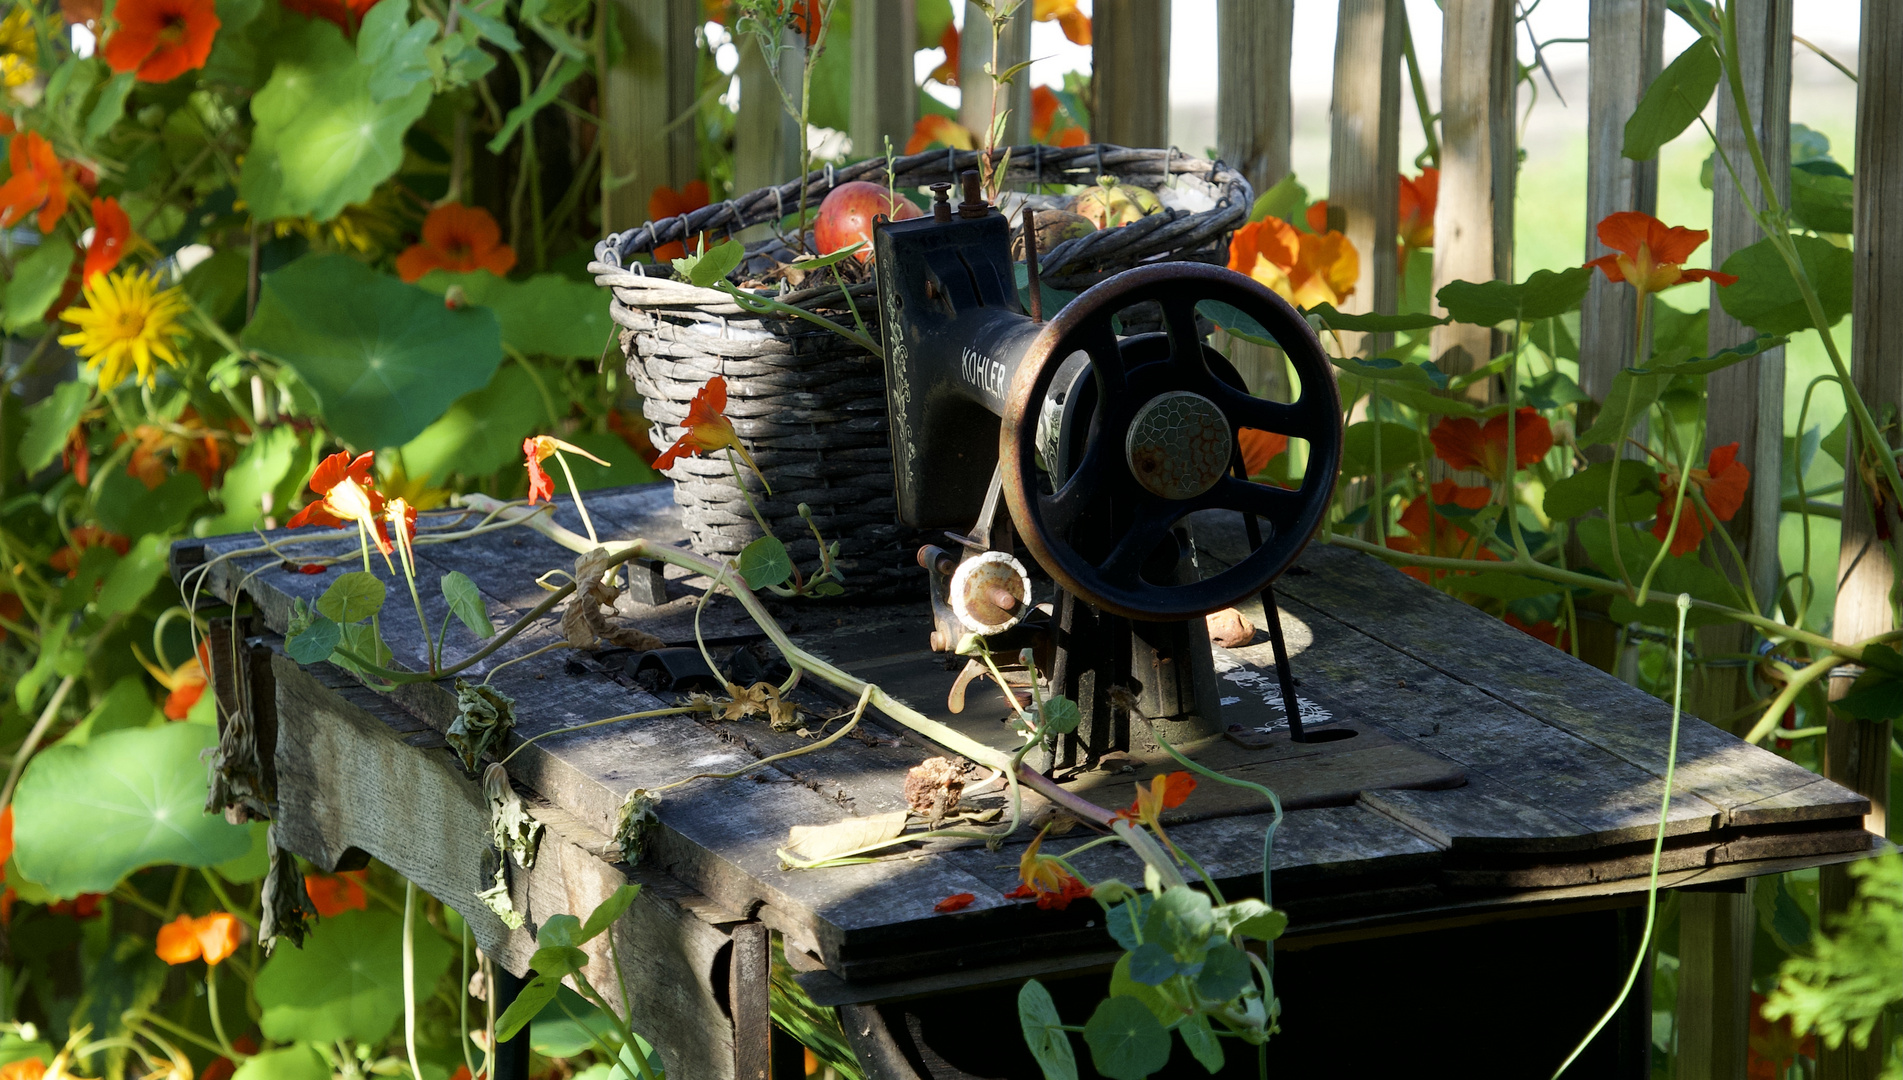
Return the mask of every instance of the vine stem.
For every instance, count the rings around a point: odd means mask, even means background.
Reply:
[[[856,696],[864,694],[873,708],[924,737],[979,764],[1018,777],[1018,782],[1080,819],[1114,831],[1158,874],[1166,887],[1185,883],[1179,870],[1157,842],[1110,812],[1061,787],[1056,781],[1023,765],[1015,756],[1002,753],[916,711],[872,683],[860,679],[796,645],[750,589],[729,576],[728,588],[791,665]],[[611,551],[611,558],[622,561],[638,557],[657,559],[695,570],[712,579],[724,575],[726,568],[707,558],[681,549],[637,539]],[[504,517],[520,516],[526,525],[570,550],[592,551],[585,538],[541,516],[531,516],[506,507],[491,497],[478,494],[464,496],[465,505]]]
[[[416,885],[406,880],[403,926],[402,963],[406,1054],[414,1080],[422,1080],[416,1050],[416,1012],[414,939],[413,935],[416,901]]]
[[[61,707],[76,682],[77,675],[64,677],[52,697],[14,756],[3,788],[0,788],[0,807],[10,805],[10,801],[26,762],[30,758],[53,721],[57,718]]]

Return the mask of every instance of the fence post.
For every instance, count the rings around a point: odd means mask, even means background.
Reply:
[[[1442,166],[1435,229],[1433,286],[1436,293],[1449,281],[1506,279],[1512,276],[1513,199],[1516,158],[1514,135],[1515,64],[1513,0],[1445,0],[1443,7],[1442,120]],[[1499,349],[1494,331],[1452,323],[1432,331],[1430,353],[1443,370],[1456,374],[1486,364]],[[1468,393],[1484,399],[1492,395],[1491,379],[1473,383]]]
[[[738,38],[740,95],[735,131],[734,192],[743,193],[786,182],[800,174],[801,164],[798,160],[799,135],[795,120],[786,113],[763,50],[750,34]],[[781,53],[781,78],[790,87],[798,88],[804,57],[804,41],[789,31],[787,47]]]
[[[1330,227],[1343,231],[1360,255],[1355,293],[1342,304],[1346,311],[1392,314],[1395,309],[1398,220],[1401,0],[1341,0],[1337,26],[1332,107],[1328,202]],[[1345,344],[1352,351],[1371,356],[1391,344],[1392,334],[1344,334]]]
[[[1589,260],[1611,252],[1597,240],[1596,225],[1609,214],[1623,210],[1651,214],[1656,211],[1658,160],[1635,161],[1623,156],[1624,128],[1644,92],[1661,70],[1665,0],[1591,0],[1588,53],[1587,237],[1585,258]],[[1617,371],[1633,365],[1636,316],[1630,285],[1613,283],[1596,271],[1582,306],[1578,344],[1581,388],[1602,402]]]
[[[1239,170],[1259,196],[1290,172],[1290,79],[1294,0],[1218,0],[1216,45],[1218,69],[1217,112],[1218,156]],[[1288,399],[1288,382],[1281,351],[1230,337],[1221,347],[1253,393],[1280,401]]]
[[[697,169],[694,123],[669,124],[693,107],[695,99],[696,31],[703,14],[698,0],[616,0],[606,11],[624,48],[618,62],[605,67],[602,92],[603,175],[602,212],[605,232],[632,227],[646,220],[649,195],[659,184],[680,187],[692,179]]]
[[[914,0],[854,0],[852,7],[852,67],[850,133],[855,157],[883,155],[885,139],[890,139],[896,152],[905,146],[915,119],[917,91],[913,81],[913,61],[917,36]]]
[[[1169,145],[1170,1],[1166,0],[1096,0],[1093,9],[1093,37],[1091,133],[1095,141],[1130,147],[1159,147]]]
[[[988,21],[977,5],[967,2],[960,42],[959,86],[960,90],[960,122],[977,134],[982,142],[986,128],[992,121],[993,98],[991,77],[984,72],[984,65],[991,60]],[[1033,3],[1025,2],[1015,10],[1000,37],[996,70],[1002,72],[1030,58],[1030,33],[1033,20]],[[1006,100],[998,104],[999,111],[1010,110],[999,146],[1022,145],[1029,142],[1030,82],[1028,68],[1008,90]]]
[[[1903,180],[1903,7],[1889,0],[1864,0],[1861,22],[1855,174],[1854,278],[1851,341],[1852,379],[1874,414],[1903,404],[1903,367],[1895,359],[1903,349],[1903,210],[1893,198]],[[1858,469],[1846,469],[1839,578],[1834,627],[1836,640],[1852,641],[1891,629],[1892,553],[1876,538],[1868,492],[1863,491]],[[1824,774],[1870,798],[1872,808],[1864,827],[1883,836],[1888,822],[1890,722],[1876,723],[1832,715],[1825,739]],[[1819,1080],[1872,1080],[1881,1070],[1885,1047],[1874,1037],[1867,1049],[1820,1050]],[[1820,910],[1842,912],[1854,894],[1854,883],[1842,867],[1825,867],[1820,876]],[[1853,429],[1849,443],[1850,461],[1859,460],[1861,440]],[[1832,679],[1833,699],[1849,689],[1849,679]]]

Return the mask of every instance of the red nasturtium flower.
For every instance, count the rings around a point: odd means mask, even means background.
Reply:
[[[1521,407],[1516,413],[1514,459],[1511,469],[1507,464],[1508,416],[1503,413],[1488,420],[1484,426],[1469,417],[1444,418],[1429,434],[1437,456],[1454,469],[1479,471],[1496,482],[1544,457],[1553,446],[1553,433],[1548,421],[1531,408]]]
[[[1503,620],[1506,624],[1555,648],[1564,649],[1568,648],[1565,632],[1552,621],[1526,622],[1509,610],[1503,616]]]
[[[305,889],[318,915],[329,919],[348,910],[363,910],[367,908],[367,895],[364,887],[367,871],[343,871],[335,875],[313,873],[304,876]]]
[[[681,216],[710,205],[710,191],[703,181],[697,179],[687,183],[678,191],[666,185],[659,185],[651,192],[648,204],[649,220],[658,222],[666,218]],[[703,232],[685,242],[675,241],[657,246],[651,253],[655,262],[659,263],[682,257],[713,244],[713,234]]]
[[[423,222],[420,242],[398,254],[395,264],[399,277],[406,283],[414,283],[433,269],[459,273],[486,270],[499,276],[506,275],[515,265],[517,257],[512,247],[501,242],[500,227],[487,209],[452,203],[434,207]]]
[[[236,1065],[231,1059],[220,1056],[209,1062],[199,1075],[198,1080],[230,1080],[235,1073]],[[261,1049],[256,1038],[247,1033],[232,1039],[232,1047],[244,1055],[254,1055]],[[179,1080],[175,1073],[173,1080]]]
[[[100,906],[105,894],[97,893],[80,893],[74,898],[55,901],[47,906],[47,911],[51,914],[83,921],[97,917],[100,913]]]
[[[904,149],[905,154],[918,153],[936,144],[962,150],[976,149],[978,144],[977,136],[969,129],[949,117],[937,114],[927,114],[917,121]]]
[[[939,913],[949,913],[961,910],[975,901],[976,897],[971,893],[959,893],[947,897],[934,904],[934,910]]]
[[[176,668],[168,672],[141,658],[143,664],[155,680],[169,691],[163,706],[164,716],[173,721],[184,720],[201,698],[208,684],[209,654],[209,638],[201,641],[194,655]]]
[[[71,577],[75,577],[82,554],[88,548],[98,546],[108,546],[122,556],[129,551],[130,543],[129,538],[90,524],[83,524],[73,528],[67,545],[55,551],[48,559],[48,566]]]
[[[18,625],[23,622],[25,615],[25,605],[17,594],[9,592],[0,593],[0,620]],[[10,816],[5,818],[7,851],[10,850]],[[0,624],[0,642],[5,641],[9,635],[6,625]],[[10,806],[0,810],[1,815],[10,815]],[[0,865],[4,865],[5,859],[0,857]]]
[[[1403,175],[1399,181],[1399,242],[1398,263],[1401,270],[1405,269],[1410,252],[1417,249],[1432,248],[1434,241],[1434,217],[1436,211],[1440,173],[1437,168],[1425,167],[1419,177],[1411,179]]]
[[[243,940],[244,928],[233,915],[222,911],[195,918],[182,913],[171,923],[159,929],[156,948],[157,955],[170,965],[177,965],[203,958],[208,965],[215,966],[234,953]]]
[[[1288,437],[1283,434],[1245,427],[1238,430],[1237,434],[1246,474],[1252,477],[1260,473],[1278,456],[1285,452],[1288,446]]]
[[[1034,899],[1041,910],[1064,910],[1072,900],[1089,897],[1091,889],[1077,878],[1057,859],[1039,854],[1045,833],[1041,832],[1028,846],[1020,861],[1020,886],[1004,895],[1005,899]]]
[[[10,804],[0,809],[0,868],[2,868],[10,858],[14,848],[13,829],[14,822],[12,805]]]
[[[1433,484],[1427,497],[1411,499],[1396,522],[1408,535],[1384,537],[1385,545],[1393,550],[1436,557],[1471,559],[1489,561],[1498,560],[1495,555],[1466,531],[1458,527],[1432,508],[1446,504],[1468,510],[1480,510],[1491,500],[1492,490],[1483,486],[1462,486],[1449,479]],[[1449,571],[1405,566],[1403,572],[1424,582],[1446,577]]]
[[[0,229],[9,226],[37,210],[39,230],[49,234],[67,209],[69,180],[52,146],[39,133],[28,130],[11,139],[8,150],[11,175],[0,187]]]
[[[132,235],[130,219],[115,197],[92,199],[94,230],[83,262],[82,279],[87,284],[91,284],[94,278],[116,268]]]
[[[1232,236],[1228,267],[1252,277],[1292,303],[1305,308],[1325,302],[1337,306],[1354,291],[1359,269],[1358,254],[1352,243],[1340,232],[1306,233],[1273,216],[1240,227]]]
[[[1708,456],[1707,468],[1689,470],[1693,489],[1702,495],[1712,514],[1721,522],[1730,521],[1742,507],[1751,474],[1748,468],[1735,460],[1740,443],[1735,442],[1713,449]],[[1678,478],[1672,473],[1660,473],[1661,496],[1652,532],[1662,543],[1669,533],[1672,537],[1670,552],[1675,556],[1685,555],[1695,549],[1706,533],[1706,524],[1689,492],[1679,516],[1677,532],[1671,532],[1674,505],[1677,501]]]
[[[1816,1036],[1814,1032],[1800,1035],[1793,1030],[1789,1015],[1772,1022],[1763,1016],[1763,1008],[1767,1000],[1766,996],[1752,991],[1749,1000],[1749,1015],[1747,1073],[1748,1080],[1772,1080],[1785,1075],[1797,1054],[1812,1058],[1817,1057]]]
[[[1190,772],[1178,771],[1154,776],[1147,787],[1139,784],[1136,789],[1136,796],[1131,806],[1116,813],[1117,818],[1155,828],[1160,827],[1160,814],[1165,810],[1180,806],[1198,785],[1196,779]]]
[[[220,24],[214,0],[120,0],[112,13],[118,25],[104,43],[101,53],[109,66],[117,73],[135,72],[139,82],[163,83],[205,65]]]
[[[668,468],[681,456],[700,456],[716,450],[732,447],[758,475],[764,477],[740,440],[731,422],[724,414],[727,403],[727,387],[723,376],[714,376],[695,394],[684,422],[685,432],[654,461],[654,468],[661,470]]]
[[[1035,142],[1064,147],[1085,145],[1089,141],[1087,132],[1074,124],[1068,124],[1059,130],[1055,142],[1051,140],[1052,131],[1061,107],[1061,102],[1049,86],[1039,85],[1031,91],[1031,138]]]
[[[958,86],[958,73],[960,62],[960,35],[956,26],[948,22],[941,34],[938,46],[944,53],[944,59],[927,75],[927,81],[936,81],[946,86],[954,87]]]
[[[282,6],[286,9],[308,17],[322,18],[335,24],[347,33],[352,33],[377,0],[280,0]]]
[[[339,452],[326,457],[315,470],[309,483],[310,489],[321,498],[306,505],[286,524],[289,529],[311,524],[344,528],[346,522],[359,522],[372,528],[378,549],[387,557],[393,550],[381,516],[385,499],[374,486],[369,474],[373,464],[373,452],[367,451],[352,460],[347,452]]]
[[[544,435],[525,438],[522,447],[529,479],[529,504],[533,506],[540,501],[552,501],[554,493],[553,479],[541,463],[561,450],[581,455],[605,467],[611,464],[578,446],[553,437]],[[689,425],[695,423],[690,410]],[[696,395],[695,403],[699,404],[700,396]]]
[[[1638,290],[1640,298],[1675,285],[1709,279],[1724,287],[1736,282],[1736,276],[1712,270],[1683,268],[1684,261],[1709,238],[1709,232],[1676,226],[1669,227],[1651,215],[1635,212],[1616,212],[1602,219],[1596,230],[1599,240],[1615,252],[1589,261],[1583,265],[1600,268],[1610,282],[1629,282]]]
[[[76,424],[68,434],[61,452],[62,467],[72,474],[82,489],[88,487],[90,480],[91,449],[85,423],[82,421]]]

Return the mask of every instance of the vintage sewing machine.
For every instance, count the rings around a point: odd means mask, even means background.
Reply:
[[[1163,725],[1173,743],[1217,736],[1227,730],[1204,615],[1262,596],[1290,738],[1316,742],[1347,731],[1304,731],[1271,587],[1322,523],[1341,461],[1339,398],[1321,345],[1297,311],[1261,284],[1230,270],[1197,263],[1164,263],[1123,272],[1087,290],[1048,322],[1041,320],[1033,275],[1031,313],[1020,304],[1005,216],[981,198],[975,172],[965,174],[964,200],[954,208],[942,183],[930,216],[877,224],[874,245],[885,339],[889,413],[899,518],[909,526],[945,530],[950,547],[925,546],[919,556],[931,579],[934,651],[952,653],[969,634],[984,635],[995,656],[1033,646],[1052,687],[1080,704],[1078,732],[1047,748],[1046,768],[1070,768],[1132,747],[1131,715]],[[1206,342],[1198,304],[1229,316],[1245,314],[1283,346],[1300,382],[1300,395],[1290,404],[1252,397],[1230,362]],[[1305,472],[1292,490],[1248,479],[1237,436],[1245,426],[1306,442]],[[1194,540],[1197,529],[1239,516],[1248,551],[1231,565],[1220,565]],[[1055,586],[1049,614],[1035,608],[1031,573],[1016,556],[1019,544]],[[1035,276],[1034,229],[1026,210],[1027,269]],[[1158,322],[1160,330],[1128,334],[1124,323]]]

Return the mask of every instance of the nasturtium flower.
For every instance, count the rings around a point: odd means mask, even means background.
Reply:
[[[1287,450],[1288,436],[1278,433],[1245,427],[1238,429],[1237,434],[1246,474],[1252,477],[1260,473],[1277,457]]]
[[[1030,843],[1020,861],[1020,886],[1004,895],[1008,899],[1034,899],[1040,909],[1064,910],[1073,900],[1089,897],[1091,889],[1079,880],[1058,859],[1039,853],[1045,833],[1041,832]]]
[[[420,241],[398,255],[395,267],[401,280],[412,284],[434,269],[458,273],[486,270],[499,276],[508,274],[518,259],[512,246],[502,243],[499,225],[487,209],[452,203],[434,207],[423,222]]]
[[[0,868],[10,859],[14,847],[13,833],[14,829],[13,807],[10,803],[4,807],[0,807]]]
[[[949,117],[937,114],[927,114],[917,121],[904,149],[905,154],[917,153],[936,145],[942,145],[961,150],[977,149],[979,139],[971,130]]]
[[[1736,276],[1712,270],[1683,268],[1683,264],[1709,237],[1709,232],[1677,226],[1669,227],[1651,215],[1636,212],[1624,211],[1610,214],[1599,223],[1596,230],[1599,240],[1615,252],[1589,261],[1583,265],[1600,268],[1609,281],[1630,283],[1644,296],[1680,284],[1710,279],[1722,287],[1736,283]]]
[[[75,332],[60,336],[59,343],[75,347],[88,366],[97,369],[101,389],[111,389],[133,373],[142,385],[151,386],[155,380],[155,358],[175,367],[182,362],[174,346],[187,335],[178,318],[191,308],[182,288],[159,289],[157,276],[138,272],[110,273],[80,287],[87,306],[61,312],[60,319],[76,326]]]
[[[192,657],[169,672],[140,657],[141,663],[158,683],[169,691],[163,706],[163,713],[170,720],[184,720],[200,700],[208,684],[209,654],[209,639],[203,639]]]
[[[349,910],[363,910],[367,908],[367,895],[364,886],[366,871],[345,871],[334,875],[313,873],[304,876],[305,889],[319,917],[330,918]]]
[[[1405,535],[1384,537],[1385,546],[1397,551],[1434,557],[1495,561],[1498,557],[1468,532],[1452,523],[1434,507],[1449,506],[1471,511],[1482,509],[1491,501],[1492,493],[1488,487],[1459,485],[1450,479],[1432,484],[1427,496],[1414,498],[1406,505],[1396,523],[1405,531]],[[1403,572],[1425,583],[1447,577],[1449,571],[1419,567],[1403,567]]]
[[[95,198],[91,199],[95,226],[85,255],[81,280],[87,284],[117,267],[132,236],[130,218],[115,197]]]
[[[956,26],[948,22],[941,34],[938,46],[944,53],[944,59],[927,75],[927,81],[935,81],[950,87],[957,87],[960,61],[960,34]]]
[[[69,181],[59,160],[50,143],[36,131],[27,130],[11,139],[8,152],[11,175],[0,187],[0,228],[7,227],[38,210],[37,225],[42,233],[51,233],[68,206]]]
[[[1088,132],[1071,122],[1057,131],[1056,139],[1052,139],[1053,126],[1059,117],[1061,101],[1049,86],[1040,85],[1031,90],[1031,125],[1030,132],[1032,141],[1061,147],[1080,146],[1089,143]]]
[[[1403,175],[1399,179],[1398,228],[1400,246],[1398,257],[1399,267],[1404,270],[1411,251],[1434,247],[1434,220],[1437,204],[1440,171],[1433,167],[1425,167],[1419,177],[1411,179]]]
[[[1503,621],[1508,625],[1555,648],[1568,649],[1566,633],[1552,620],[1528,622],[1509,610],[1503,616]]]
[[[85,550],[97,546],[109,547],[122,556],[128,553],[131,541],[124,536],[90,524],[82,524],[71,529],[68,544],[55,551],[48,559],[48,566],[70,578],[76,576],[79,563]]]
[[[43,1080],[48,1071],[48,1066],[38,1055],[14,1061],[0,1067],[0,1080]],[[8,895],[11,896],[13,890],[7,889]]]
[[[1496,482],[1544,457],[1553,447],[1553,435],[1550,423],[1532,408],[1520,407],[1515,418],[1514,459],[1510,468],[1507,462],[1508,420],[1504,413],[1491,418],[1483,425],[1471,418],[1455,417],[1442,419],[1429,434],[1437,456],[1453,469],[1479,471]]]
[[[1117,818],[1155,828],[1160,827],[1160,816],[1163,811],[1180,806],[1197,786],[1196,778],[1190,772],[1178,771],[1166,774],[1156,774],[1147,786],[1139,784],[1136,789],[1136,797],[1130,807],[1117,812]]]
[[[373,530],[374,540],[380,552],[387,557],[393,550],[381,517],[385,501],[370,478],[374,452],[366,451],[353,460],[348,453],[339,452],[326,457],[314,471],[308,487],[321,498],[306,505],[286,524],[290,529],[312,524],[344,528],[346,522],[357,522]]]
[[[195,918],[184,913],[159,930],[156,949],[158,956],[170,965],[178,965],[202,958],[208,965],[215,966],[234,953],[243,940],[244,928],[233,915],[222,911]]]
[[[683,456],[701,456],[720,449],[733,448],[758,475],[759,469],[740,440],[731,422],[724,414],[727,404],[727,389],[724,377],[715,375],[694,395],[684,422],[685,432],[654,461],[654,469],[663,471]]]
[[[139,82],[164,83],[205,65],[220,23],[214,0],[119,0],[112,14],[117,26],[106,39],[100,53],[116,73],[135,72]]]
[[[942,899],[934,904],[934,910],[939,913],[949,913],[961,910],[975,901],[976,897],[971,893],[957,893]]]
[[[1259,281],[1290,302],[1306,309],[1325,302],[1337,306],[1354,291],[1359,271],[1358,253],[1351,242],[1340,232],[1306,233],[1273,216],[1241,226],[1232,236],[1228,266]]]
[[[1067,39],[1077,45],[1089,47],[1092,43],[1092,23],[1090,17],[1079,10],[1077,0],[1034,0],[1033,19],[1040,22],[1057,21]]]
[[[687,183],[678,191],[666,185],[659,185],[651,192],[648,203],[649,220],[658,222],[666,218],[681,216],[710,205],[710,192],[705,182],[697,179]],[[656,263],[666,262],[713,245],[714,237],[708,233],[701,233],[685,242],[675,241],[659,245],[650,254]]]
[[[1702,496],[1711,513],[1720,522],[1730,521],[1742,507],[1751,476],[1749,468],[1735,460],[1740,443],[1735,442],[1711,449],[1706,468],[1694,468],[1689,471],[1692,487]],[[1695,550],[1706,533],[1706,522],[1688,491],[1675,534],[1671,530],[1674,507],[1678,500],[1679,479],[1673,472],[1660,473],[1661,494],[1652,531],[1653,535],[1662,542],[1671,534],[1671,555],[1680,556]]]
[[[286,9],[308,17],[322,18],[333,23],[348,33],[352,33],[377,0],[280,0],[282,6]]]
[[[560,451],[573,452],[607,468],[611,464],[578,446],[553,437],[544,435],[525,438],[522,446],[529,479],[529,504],[533,506],[540,501],[552,501],[554,493],[553,479],[541,463]],[[701,395],[697,394],[693,404],[699,405]],[[695,422],[690,408],[689,426]]]
[[[86,425],[82,419],[69,431],[61,451],[62,467],[71,474],[82,488],[87,487],[90,481],[91,447]]]

